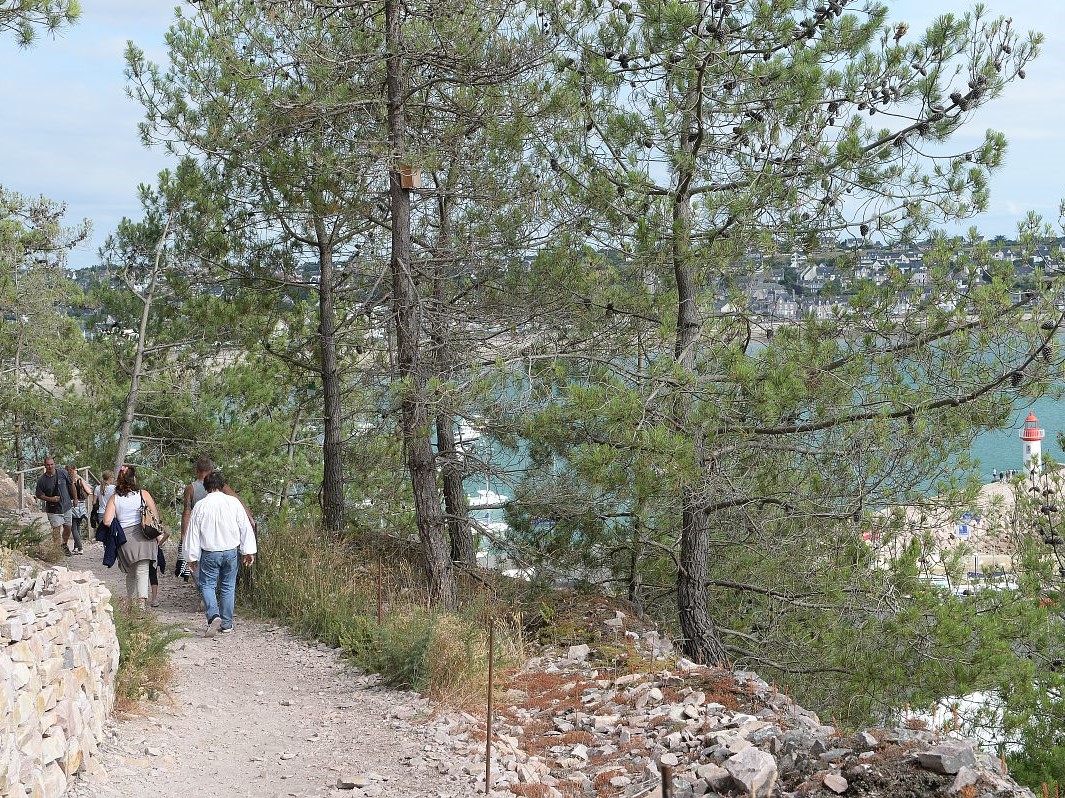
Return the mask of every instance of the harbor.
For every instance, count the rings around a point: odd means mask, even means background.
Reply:
[[[1033,410],[1029,410],[1022,428],[1014,431],[1013,450],[1019,454],[1019,468],[992,468],[992,479],[981,486],[967,509],[961,510],[949,503],[933,497],[920,504],[896,506],[878,513],[871,528],[863,532],[863,538],[876,552],[878,565],[884,567],[897,560],[914,545],[919,546],[920,578],[929,585],[963,596],[985,589],[1002,590],[1016,589],[1014,559],[1023,538],[1045,528],[1032,522],[1033,508],[1038,505],[1049,521],[1053,495],[1058,491],[1061,473],[1052,459],[1048,461],[1042,449],[1048,433]],[[1043,539],[1051,548],[1064,541],[1050,526]]]

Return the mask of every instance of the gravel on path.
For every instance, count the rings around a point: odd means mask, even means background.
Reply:
[[[412,798],[460,798],[479,792],[476,767],[464,767],[469,747],[461,718],[433,715],[427,702],[415,693],[379,688],[374,678],[346,665],[335,650],[300,639],[278,626],[236,616],[234,633],[204,639],[205,617],[197,611],[198,595],[192,586],[168,574],[160,580],[160,607],[155,610],[164,623],[180,625],[190,636],[172,644],[173,679],[159,702],[145,703],[137,714],[114,717],[108,722],[98,769],[82,774],[66,794],[76,798],[199,796],[285,798],[311,796],[408,796]],[[124,573],[102,566],[102,545],[92,544],[65,564],[93,572],[110,586],[116,599],[125,595]]]

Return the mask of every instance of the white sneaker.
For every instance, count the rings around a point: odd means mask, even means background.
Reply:
[[[204,636],[207,638],[212,638],[218,634],[221,626],[221,620],[219,616],[215,616],[208,624],[207,629]]]

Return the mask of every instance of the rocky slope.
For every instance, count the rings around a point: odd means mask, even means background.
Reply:
[[[1034,794],[1009,779],[1000,760],[979,750],[972,741],[916,728],[875,729],[845,736],[753,673],[706,667],[669,656],[669,645],[652,632],[640,636],[628,631],[626,640],[648,662],[670,663],[670,667],[622,673],[593,665],[594,652],[583,644],[564,651],[546,651],[513,677],[494,729],[493,789],[501,794],[553,798],[583,796],[662,797],[664,780],[669,784],[664,796],[752,796],[864,796],[882,798],[926,798],[957,795],[963,798],[1029,798]],[[462,767],[467,773],[483,767],[483,750],[473,749]],[[620,632],[626,619],[620,614],[605,622]],[[472,721],[467,732],[477,734]]]

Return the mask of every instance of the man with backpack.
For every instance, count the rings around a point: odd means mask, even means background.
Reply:
[[[50,455],[43,458],[44,472],[37,480],[35,490],[35,498],[43,503],[52,530],[53,540],[57,547],[61,546],[67,555],[73,553],[66,547],[71,535],[72,513],[76,495],[76,489],[72,480],[66,469],[57,469],[54,458]],[[81,553],[79,547],[75,553]]]

